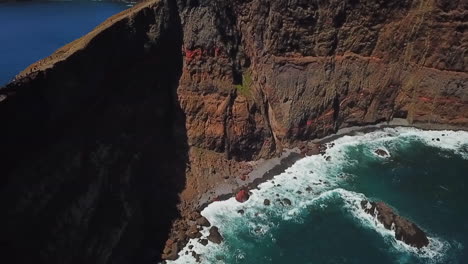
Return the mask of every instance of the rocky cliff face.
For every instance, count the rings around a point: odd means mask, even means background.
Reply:
[[[181,106],[187,116],[187,133],[190,146],[223,154],[226,159],[247,160],[263,157],[304,140],[325,136],[343,127],[371,124],[396,118],[404,118],[415,124],[445,124],[460,127],[468,127],[468,66],[467,1],[408,1],[404,0],[382,1],[377,0],[319,1],[213,1],[179,1],[184,37],[184,65],[178,92]],[[195,167],[220,167],[205,161]],[[198,186],[196,178],[188,177],[188,185]],[[222,170],[213,177],[229,173]]]
[[[5,145],[0,150],[0,164],[3,169],[2,200],[7,216],[2,225],[2,243],[18,258],[24,258],[23,250],[34,252],[33,258],[49,263],[116,262],[121,263],[159,256],[171,222],[177,215],[178,192],[182,200],[179,207],[183,215],[189,212],[196,200],[219,182],[239,175],[245,161],[268,157],[303,141],[327,135],[343,127],[376,123],[399,117],[415,124],[440,124],[468,128],[468,5],[467,1],[431,0],[361,0],[301,1],[151,0],[110,19],[89,35],[66,46],[50,57],[31,66],[18,76],[16,81],[0,90],[0,116],[5,126],[0,135]],[[188,228],[182,223],[175,222],[178,229]]]
[[[57,51],[54,55],[26,70],[17,80],[0,90],[0,118],[5,123],[0,130],[2,142],[0,153],[1,181],[0,202],[3,214],[0,223],[0,242],[2,255],[16,263],[153,263],[160,257],[171,223],[179,214],[177,210],[178,194],[184,187],[187,150],[184,116],[177,101],[176,90],[182,67],[180,23],[176,5],[169,2],[153,1],[114,17],[86,36]]]

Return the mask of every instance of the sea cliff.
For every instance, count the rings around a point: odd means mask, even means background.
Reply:
[[[144,263],[156,260],[161,256],[170,229],[170,239],[166,245],[165,257],[172,257],[186,238],[185,232],[190,226],[190,215],[203,195],[224,182],[243,184],[253,161],[278,155],[285,149],[301,146],[307,141],[332,134],[342,128],[375,124],[399,118],[416,125],[468,128],[468,39],[467,28],[468,4],[464,1],[435,0],[303,1],[150,0],[112,17],[87,35],[60,49],[49,57],[30,66],[17,76],[15,81],[0,89],[0,117],[4,124],[0,136],[3,140],[0,156],[3,178],[0,195],[6,217],[2,219],[0,240],[8,254],[22,262],[57,263]]]

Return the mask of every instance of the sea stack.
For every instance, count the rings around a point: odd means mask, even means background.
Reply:
[[[377,218],[378,221],[383,224],[386,229],[395,231],[395,238],[409,245],[417,248],[421,248],[426,246],[430,243],[426,235],[417,225],[406,219],[396,214],[393,209],[386,204],[382,202],[361,201],[361,205],[362,209],[367,213]]]

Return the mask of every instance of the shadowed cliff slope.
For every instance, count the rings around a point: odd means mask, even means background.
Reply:
[[[0,158],[2,180],[0,197],[3,214],[0,225],[2,255],[14,263],[154,263],[159,258],[172,220],[178,216],[176,206],[179,201],[177,194],[184,188],[187,146],[184,115],[179,106],[175,92],[182,69],[180,24],[176,7],[167,1],[153,1],[111,19],[87,36],[58,51],[51,66],[18,80],[1,89],[0,118],[4,123],[0,132],[2,143]]]
[[[239,175],[242,162],[270,156],[304,141],[330,134],[340,128],[405,118],[412,124],[439,125],[466,129],[468,125],[468,3],[464,1],[434,0],[356,0],[304,1],[151,0],[111,18],[85,37],[65,46],[50,57],[32,65],[19,75],[16,81],[0,89],[0,117],[4,125],[1,131],[0,165],[2,169],[1,202],[7,216],[2,221],[2,248],[23,261],[39,260],[45,263],[125,263],[159,258],[171,222],[177,215],[178,193],[182,200],[178,208],[185,218],[199,198],[214,186]],[[176,233],[188,229],[187,223],[175,222],[166,256],[184,240]],[[25,250],[33,253],[30,258],[21,253]]]

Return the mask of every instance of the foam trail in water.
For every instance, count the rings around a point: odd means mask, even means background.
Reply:
[[[276,226],[269,220],[273,217],[279,217],[286,221],[302,221],[300,214],[305,208],[318,202],[324,206],[328,197],[337,195],[343,199],[345,208],[364,225],[375,230],[398,251],[410,253],[439,264],[449,244],[435,237],[430,237],[430,246],[420,250],[411,247],[395,239],[393,231],[388,230],[371,216],[360,209],[360,201],[366,199],[364,195],[340,189],[340,184],[357,176],[351,175],[346,175],[341,172],[342,168],[354,162],[347,151],[350,147],[360,146],[364,148],[364,155],[379,159],[383,158],[375,154],[375,149],[383,149],[391,155],[391,149],[397,146],[403,147],[416,140],[430,146],[440,148],[468,159],[468,133],[460,131],[424,131],[413,128],[386,128],[371,133],[340,137],[330,145],[324,156],[317,155],[301,159],[283,173],[266,182],[259,185],[259,190],[252,190],[252,194],[249,200],[243,204],[236,202],[234,198],[224,201],[212,203],[202,211],[202,215],[206,217],[213,225],[219,227],[221,234],[226,234],[230,231],[248,227],[252,235],[259,236],[268,235],[269,231]],[[201,254],[203,263],[214,263],[216,254],[233,254],[226,242],[219,245],[211,243],[204,247],[197,239],[192,239],[180,253],[178,260],[167,263],[196,263],[191,255],[191,251]],[[283,199],[288,199],[292,202],[292,206],[284,206]],[[263,206],[264,199],[269,199],[272,205],[268,207]],[[209,228],[205,228],[202,232],[203,236],[207,237]],[[242,258],[244,253],[240,251],[235,253],[238,258]],[[245,210],[245,215],[238,214],[238,210]],[[331,157],[331,161],[326,160],[327,155]]]
[[[383,224],[379,222],[376,218],[365,212],[361,207],[361,201],[368,200],[364,195],[364,194],[347,191],[343,189],[336,189],[331,192],[339,194],[341,198],[343,198],[345,202],[345,208],[363,225],[374,230],[384,237],[396,250],[416,255],[421,258],[426,259],[426,263],[439,263],[443,258],[445,253],[449,246],[448,243],[438,238],[433,237],[429,237],[429,246],[419,249],[408,245],[398,240],[396,240],[394,231],[386,229]]]

